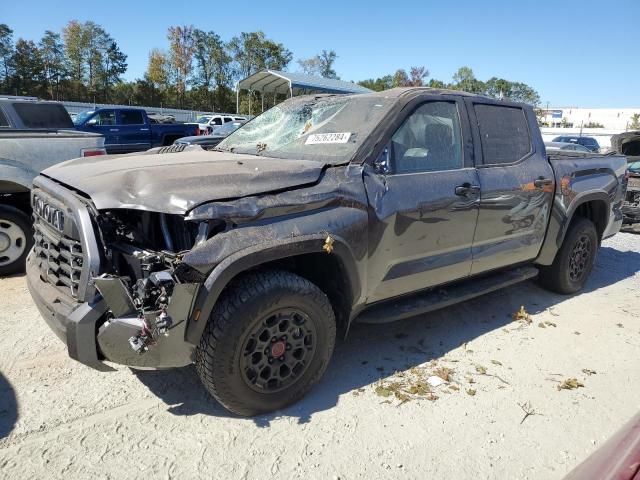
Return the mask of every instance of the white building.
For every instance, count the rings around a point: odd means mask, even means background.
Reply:
[[[587,127],[596,124],[600,124],[604,129],[625,131],[629,129],[634,114],[640,114],[640,108],[587,108],[569,107],[555,108],[555,107],[542,110],[545,114],[542,121],[550,127],[563,127],[574,128]]]

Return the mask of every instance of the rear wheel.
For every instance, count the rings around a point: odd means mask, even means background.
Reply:
[[[249,273],[234,281],[219,300],[210,318],[196,353],[196,368],[205,387],[226,409],[241,415],[253,415],[279,409],[302,398],[321,377],[327,366],[334,348],[336,329],[334,313],[327,297],[319,288],[307,280],[292,273],[280,271]]]
[[[33,243],[33,239],[31,231],[31,222],[26,214],[14,207],[5,205],[0,205],[0,277],[23,271],[26,257]]]
[[[553,264],[540,269],[539,281],[542,286],[552,291],[563,294],[571,294],[580,291],[586,282],[592,270],[599,245],[597,232],[594,223],[585,218],[578,217],[571,224],[562,245],[555,258]]]

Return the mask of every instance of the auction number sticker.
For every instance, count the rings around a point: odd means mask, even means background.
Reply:
[[[342,144],[347,143],[351,135],[351,132],[342,132],[340,133],[332,133],[312,134],[307,137],[305,144],[309,145],[316,144]]]

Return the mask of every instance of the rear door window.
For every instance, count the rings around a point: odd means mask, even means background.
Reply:
[[[13,103],[13,107],[26,128],[32,128],[36,129],[40,128],[53,129],[72,129],[74,126],[70,116],[62,104],[55,104],[39,103],[40,102],[19,102]]]
[[[222,118],[220,117],[216,117],[212,119],[210,123],[212,125],[222,125]]]
[[[474,109],[476,114],[481,141],[484,164],[507,164],[516,162],[531,152],[531,141],[528,123],[523,108],[484,104],[475,104]]]
[[[120,113],[120,125],[140,125],[144,124],[144,120],[142,112],[138,110],[121,110]]]

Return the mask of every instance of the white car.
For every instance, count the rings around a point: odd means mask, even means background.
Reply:
[[[198,117],[197,121],[199,130],[199,134],[206,134],[210,132],[214,127],[227,123],[235,121],[239,121],[244,122],[248,120],[248,118],[244,116],[231,115],[225,114],[216,114],[212,115],[205,115]]]

